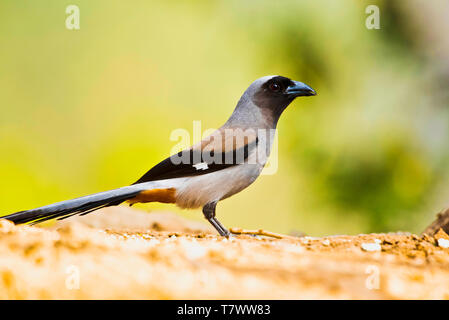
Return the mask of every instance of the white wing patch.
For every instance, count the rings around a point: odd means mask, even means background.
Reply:
[[[203,162],[202,163],[198,163],[193,165],[193,167],[194,167],[198,170],[207,170],[209,168],[207,163]]]

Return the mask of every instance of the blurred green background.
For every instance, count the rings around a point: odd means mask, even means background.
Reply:
[[[1,0],[0,10],[0,215],[130,184],[168,154],[176,142],[168,140],[172,131],[182,127],[192,132],[192,120],[202,120],[203,129],[219,127],[229,116],[241,94],[252,81],[264,75],[279,74],[307,83],[318,91],[318,97],[296,99],[279,121],[279,168],[277,174],[263,176],[245,191],[219,204],[218,214],[224,225],[268,229],[280,232],[302,231],[311,235],[399,231],[420,232],[449,201],[449,68],[448,1],[316,1],[215,0],[193,1],[142,1],[95,0],[49,1]],[[365,9],[370,3],[380,6],[380,30],[367,30]],[[74,3],[80,7],[80,30],[67,30],[65,7]],[[148,204],[146,209],[178,211],[184,216],[202,220],[201,211],[180,211],[172,205]]]

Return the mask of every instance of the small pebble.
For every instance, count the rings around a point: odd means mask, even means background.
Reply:
[[[444,248],[449,248],[449,240],[441,238],[439,238],[438,240],[437,238],[438,244],[438,246]]]
[[[376,243],[362,243],[361,246],[363,250],[371,252],[376,251],[381,251],[381,246],[380,244],[375,242]]]

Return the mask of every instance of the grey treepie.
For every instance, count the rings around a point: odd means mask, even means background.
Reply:
[[[256,180],[268,160],[278,120],[283,111],[296,97],[317,95],[315,91],[306,84],[280,76],[265,76],[254,81],[243,94],[231,116],[222,127],[198,143],[166,159],[155,166],[132,185],[53,204],[31,210],[23,211],[2,217],[17,224],[26,223],[34,224],[55,218],[64,219],[74,215],[84,215],[101,208],[118,205],[126,201],[130,204],[152,202],[173,203],[182,208],[202,208],[204,216],[223,237],[231,234],[216,218],[216,206],[218,202],[240,192]]]

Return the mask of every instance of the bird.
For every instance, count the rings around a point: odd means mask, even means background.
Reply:
[[[230,117],[221,127],[199,142],[167,158],[153,167],[133,184],[108,191],[93,194],[29,210],[22,211],[1,217],[17,224],[34,224],[53,219],[61,220],[76,215],[85,215],[99,209],[124,203],[129,204],[155,202],[172,203],[183,209],[201,208],[205,218],[221,236],[228,237],[232,234],[217,218],[216,213],[217,203],[238,193],[253,183],[259,176],[269,157],[279,118],[285,109],[298,97],[316,95],[316,91],[303,82],[295,81],[283,76],[274,75],[262,77],[252,82],[242,95]]]

